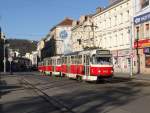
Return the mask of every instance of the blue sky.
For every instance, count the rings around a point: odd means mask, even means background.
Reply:
[[[82,15],[91,13],[95,12],[96,7],[103,6],[107,6],[108,4],[108,0],[0,0],[0,26],[2,27],[2,31],[5,32],[6,36],[9,38],[19,38],[24,39],[39,40],[47,34],[51,27],[52,27],[58,23],[66,17],[69,17],[73,19],[77,19]]]

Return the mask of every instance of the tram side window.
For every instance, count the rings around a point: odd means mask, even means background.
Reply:
[[[61,63],[61,59],[57,59],[57,65],[60,65]]]
[[[46,60],[46,65],[48,65],[48,60]]]
[[[71,56],[71,64],[74,64],[74,56]]]
[[[52,59],[52,64],[55,65],[55,59]]]
[[[62,58],[62,63],[65,64],[65,57]]]
[[[46,60],[44,60],[44,65],[46,65]]]
[[[71,56],[69,56],[69,64],[71,64]]]
[[[84,65],[86,62],[86,56],[84,54]]]
[[[82,55],[79,55],[77,59],[79,60],[77,60],[78,62],[76,63],[81,64],[82,64]]]
[[[52,60],[50,58],[50,65],[52,65]]]

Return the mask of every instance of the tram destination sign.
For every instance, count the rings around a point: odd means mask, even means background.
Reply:
[[[97,50],[96,53],[97,54],[101,55],[103,54],[107,55],[105,54],[110,54],[110,51],[108,50]]]

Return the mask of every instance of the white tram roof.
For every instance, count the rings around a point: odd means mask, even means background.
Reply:
[[[51,57],[51,59],[58,59],[62,57],[60,56],[55,56]]]
[[[96,54],[96,51],[99,50],[107,50],[105,49],[90,49],[92,50],[79,51],[74,52],[63,55],[65,56],[69,56],[80,55],[84,55],[82,54],[93,56],[91,55]]]
[[[45,60],[54,59],[58,59],[62,57],[60,56],[55,56],[51,57],[47,57],[43,59]]]

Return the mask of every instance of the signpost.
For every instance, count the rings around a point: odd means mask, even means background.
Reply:
[[[8,60],[10,64],[10,74],[12,74],[11,65],[13,60],[12,57],[9,57]]]

